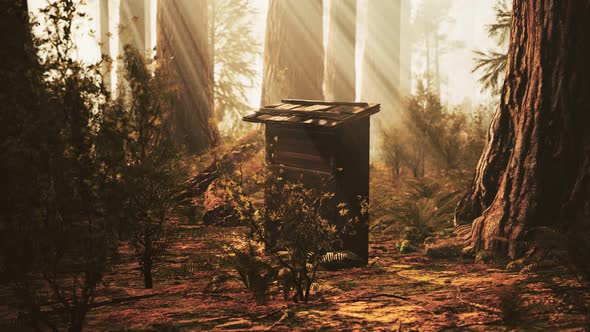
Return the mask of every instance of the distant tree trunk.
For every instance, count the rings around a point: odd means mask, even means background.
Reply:
[[[196,1],[192,0],[159,0],[158,7],[157,41],[158,59],[161,65],[168,69],[177,80],[178,87],[177,98],[172,121],[172,129],[178,143],[184,144],[189,151],[195,153],[202,153],[219,143],[219,135],[213,115],[213,75],[211,65],[209,43],[208,5],[207,0]]]
[[[440,98],[441,94],[441,88],[440,65],[440,41],[438,33],[434,33],[434,67],[435,65],[434,72],[434,78],[433,80],[435,85],[435,89],[434,91],[439,98]]]
[[[400,27],[400,77],[399,92],[402,99],[411,93],[411,84],[412,80],[411,73],[411,55],[412,51],[411,42],[411,26],[410,22],[411,14],[411,0],[401,0]]]
[[[119,39],[118,52],[119,56],[123,55],[125,46],[129,45],[135,48],[142,54],[146,53],[148,36],[149,31],[146,31],[146,9],[149,9],[149,4],[147,0],[121,0],[119,8],[119,23],[118,27],[119,33]],[[128,85],[125,79],[125,74],[124,61],[118,61],[117,76],[117,94],[121,96],[129,93]]]
[[[425,40],[425,74],[427,75],[426,80],[426,81],[427,88],[430,92],[432,88],[431,82],[432,84],[431,59],[431,49],[430,36],[430,32],[426,32],[424,36]]]
[[[109,12],[109,0],[100,0],[100,37],[101,55],[111,57],[110,46],[110,38],[112,35],[111,31],[110,33],[109,22],[110,17]],[[111,89],[111,76],[112,62],[106,60],[103,65],[103,73],[104,83],[108,91],[112,90]]]
[[[514,0],[509,51],[507,61],[507,76],[503,87],[500,105],[492,122],[487,145],[478,164],[474,181],[470,190],[458,206],[456,212],[456,224],[471,223],[470,242],[474,250],[488,249],[514,257],[523,256],[525,248],[522,241],[528,231],[535,227],[544,226],[563,231],[588,221],[590,212],[590,94],[590,20],[590,0],[569,1],[547,0]]]
[[[323,35],[323,0],[300,0],[294,1],[270,0],[266,28],[262,93],[262,105],[279,102],[282,98],[324,99],[323,92],[324,60]]]
[[[363,61],[363,73],[361,98],[363,101],[380,103],[382,112],[371,118],[371,154],[375,155],[379,152],[378,147],[382,144],[377,140],[381,138],[377,133],[382,123],[389,123],[396,120],[399,116],[399,109],[401,105],[400,90],[400,18],[401,0],[369,0],[368,4],[366,21],[367,31]]]
[[[344,101],[354,101],[356,96],[355,89],[356,78],[355,67],[356,33],[356,0],[341,0],[337,1],[331,1],[330,8],[330,19],[326,59],[325,78],[326,98],[331,100]]]

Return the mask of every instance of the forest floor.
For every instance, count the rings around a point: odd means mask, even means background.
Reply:
[[[456,259],[431,259],[422,254],[400,255],[390,239],[375,239],[371,245],[372,259],[367,267],[320,273],[318,284],[309,304],[295,304],[284,300],[281,294],[271,294],[266,304],[259,304],[251,293],[246,291],[239,281],[226,281],[213,290],[208,285],[217,272],[191,268],[191,262],[198,262],[212,255],[220,255],[219,246],[234,238],[238,231],[220,227],[194,227],[186,226],[184,240],[176,245],[157,274],[155,288],[151,290],[142,290],[141,277],[135,263],[129,262],[120,266],[116,278],[97,301],[107,303],[112,299],[129,298],[126,302],[97,306],[88,317],[88,330],[147,330],[151,331],[204,330],[268,330],[277,331],[302,330],[390,330],[409,331],[472,330],[498,331],[511,330],[562,330],[583,331],[589,324],[587,308],[590,303],[590,294],[560,270],[550,270],[524,274],[507,272],[502,268],[474,263],[470,260]]]
[[[240,227],[226,227],[186,224],[181,227],[181,238],[167,254],[155,274],[155,284],[152,290],[144,290],[138,264],[133,260],[129,247],[123,246],[121,252],[121,262],[114,273],[107,278],[107,286],[100,289],[95,307],[89,313],[86,327],[87,331],[149,331],[264,330],[279,331],[302,330],[374,330],[413,331],[470,330],[481,331],[532,330],[545,331],[552,330],[585,331],[590,325],[590,291],[581,287],[576,280],[560,269],[538,270],[526,273],[508,272],[501,266],[475,264],[472,259],[454,258],[433,259],[421,252],[402,255],[396,247],[396,237],[390,234],[376,233],[371,235],[369,266],[363,267],[321,272],[308,304],[293,304],[272,288],[266,303],[260,303],[236,279],[220,280],[220,275],[230,275],[232,271],[222,273],[211,264],[212,260],[223,255],[223,248],[234,241],[245,231]],[[13,320],[17,312],[10,300],[2,300],[0,307],[0,323]],[[0,293],[0,298],[9,299],[5,288]]]

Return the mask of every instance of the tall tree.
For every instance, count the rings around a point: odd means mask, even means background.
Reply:
[[[329,13],[330,18],[326,59],[325,78],[326,98],[339,101],[354,101],[356,96],[355,49],[356,51],[356,0],[341,0],[339,1],[331,1]]]
[[[445,51],[444,48],[445,44],[450,45],[445,36],[441,31],[442,24],[448,19],[451,3],[449,0],[423,0],[417,9],[414,25],[415,40],[424,42],[425,60],[425,72],[428,77],[427,83],[435,86],[429,86],[429,89],[433,89],[439,96],[441,90],[440,57]]]
[[[400,29],[400,77],[399,90],[402,98],[409,95],[411,92],[411,84],[412,80],[411,65],[412,64],[411,57],[412,50],[411,43],[411,26],[410,22],[411,18],[411,0],[401,0]]]
[[[371,118],[372,127],[370,140],[374,142],[371,146],[371,151],[373,155],[380,153],[378,148],[383,142],[380,142],[381,136],[377,135],[377,129],[381,129],[393,120],[399,118],[402,103],[400,91],[400,77],[401,73],[400,52],[401,41],[400,30],[401,0],[369,0],[366,16],[366,38],[363,58],[361,96],[363,101],[380,103],[383,111]]]
[[[399,91],[400,81],[400,18],[401,0],[370,0],[368,4],[366,21],[367,31],[363,62],[363,73],[362,100],[381,103],[383,111],[374,119],[389,118],[395,114],[400,105],[400,95]]]
[[[208,12],[208,0],[195,1],[189,0],[159,0],[158,4],[157,31],[157,51],[159,64],[169,69],[176,80],[177,88],[175,107],[173,112],[172,127],[178,143],[184,144],[189,151],[196,153],[201,153],[218,144],[219,136],[213,113],[213,104],[212,63],[210,59]]]
[[[104,83],[109,92],[111,88],[111,77],[112,61],[110,61],[111,54],[110,49],[110,41],[112,34],[110,31],[110,25],[109,4],[109,0],[100,0],[100,40],[101,54],[106,57],[105,61],[103,63],[103,71]]]
[[[487,145],[480,159],[471,189],[459,205],[456,212],[456,223],[470,223],[470,242],[475,250],[488,249],[517,258],[524,254],[523,241],[528,231],[543,226],[563,231],[579,226],[588,229],[590,194],[590,99],[588,92],[590,87],[590,24],[587,19],[590,15],[590,0],[569,1],[549,0],[514,0],[507,63],[507,76],[503,86],[500,104],[492,122]]]
[[[129,45],[143,53],[151,46],[148,45],[150,32],[149,25],[149,11],[150,9],[149,0],[121,0],[119,8],[119,36],[118,55],[124,54],[125,45]],[[117,91],[119,95],[131,92],[130,91],[124,75],[125,71],[123,61],[119,61],[117,68]]]
[[[262,95],[262,105],[279,102],[283,98],[323,99],[324,54],[323,41],[323,0],[300,0],[296,1],[270,0],[266,26]]]
[[[214,74],[214,86],[215,116],[217,120],[221,122],[219,128],[223,136],[240,136],[250,129],[250,125],[240,119],[252,109],[248,102],[248,90],[255,86],[256,68],[256,63],[262,52],[262,44],[257,37],[252,28],[257,23],[256,19],[259,13],[253,0],[216,0],[210,2],[210,34],[209,41],[211,53],[212,70]]]

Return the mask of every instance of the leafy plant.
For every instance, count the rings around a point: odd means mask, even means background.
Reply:
[[[507,51],[506,47],[507,41],[509,35],[512,16],[512,11],[510,7],[512,0],[498,0],[495,6],[496,16],[496,21],[488,26],[488,37],[496,39],[497,47],[504,49],[501,51],[474,51],[476,64],[472,71],[473,72],[481,71],[482,75],[479,80],[482,84],[482,90],[488,90],[497,96],[500,92],[500,87],[503,82],[506,69]]]
[[[471,168],[480,155],[485,135],[485,129],[481,130],[486,119],[480,107],[476,116],[469,117],[460,109],[448,110],[442,106],[438,95],[429,89],[423,80],[419,80],[416,93],[408,98],[405,106],[402,110],[400,122],[381,127],[382,143],[382,149],[385,162],[392,170],[395,177],[402,177],[404,168],[408,169],[415,178],[421,178],[427,175],[429,171],[446,172],[463,168]]]
[[[225,260],[235,271],[238,275],[238,279],[243,283],[244,287],[252,292],[258,302],[263,303],[266,301],[269,289],[276,279],[278,271],[264,256],[264,249],[262,245],[256,242],[249,236],[243,239],[238,245],[231,245],[225,249]]]
[[[16,88],[8,90],[9,96],[3,96],[4,107],[3,124],[9,129],[3,132],[2,143],[1,174],[5,192],[2,209],[0,274],[2,282],[11,285],[24,313],[28,325],[35,330],[45,328],[57,330],[65,325],[69,331],[80,331],[95,298],[96,291],[116,259],[117,239],[115,235],[113,220],[108,212],[117,208],[109,198],[118,179],[112,176],[121,166],[121,159],[105,151],[101,142],[110,141],[110,132],[104,130],[107,96],[100,71],[100,64],[84,64],[76,59],[76,50],[72,37],[75,27],[86,15],[81,9],[83,1],[68,0],[58,1],[52,0],[39,12],[46,22],[37,36],[32,36],[25,5],[20,1],[16,2],[15,10],[19,10],[26,37],[23,45],[29,66],[8,68],[8,77],[17,78]]]
[[[334,250],[338,241],[338,227],[329,221],[335,210],[343,217],[349,212],[345,206],[335,204],[333,193],[328,192],[326,180],[318,189],[312,189],[302,183],[302,179],[295,181],[289,181],[283,178],[284,174],[280,169],[277,173],[262,171],[249,179],[265,189],[266,202],[259,204],[245,194],[246,184],[242,172],[238,171],[234,176],[225,176],[227,199],[235,203],[237,214],[249,228],[255,240],[263,244],[269,257],[280,269],[278,276],[286,297],[293,291],[292,298],[294,302],[308,302],[311,288],[317,277],[317,272],[323,257],[326,253]]]
[[[127,45],[124,50],[125,78],[129,85],[129,97],[122,96],[117,103],[125,111],[118,113],[120,117],[115,127],[122,129],[125,166],[121,171],[121,193],[125,212],[124,219],[129,223],[127,227],[130,234],[130,243],[138,260],[146,288],[153,288],[153,269],[159,258],[176,240],[176,224],[171,217],[177,207],[177,194],[185,173],[181,159],[181,149],[174,145],[166,126],[169,114],[172,109],[169,95],[172,88],[165,73],[157,71],[153,76],[144,58],[137,50]]]
[[[214,89],[215,111],[220,129],[224,135],[229,136],[246,132],[245,124],[241,119],[252,107],[248,105],[247,92],[255,85],[254,78],[256,74],[256,61],[260,53],[260,44],[256,38],[252,28],[257,11],[252,0],[216,0],[209,1],[210,21],[210,42],[212,46],[214,67]]]

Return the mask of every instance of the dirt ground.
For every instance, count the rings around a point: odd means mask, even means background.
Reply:
[[[191,263],[219,253],[220,246],[230,240],[240,230],[216,227],[185,226],[183,239],[173,249],[157,272],[154,290],[143,290],[137,265],[124,256],[129,253],[123,250],[124,260],[108,287],[103,290],[88,318],[87,330],[176,331],[229,330],[267,330],[278,331],[301,330],[372,330],[417,331],[466,330],[485,331],[530,330],[546,331],[551,330],[584,331],[589,324],[587,308],[590,303],[590,293],[561,271],[539,271],[527,274],[509,273],[504,270],[463,260],[431,259],[421,254],[401,255],[397,253],[392,241],[384,239],[371,245],[372,257],[369,266],[332,272],[322,271],[310,303],[297,305],[287,302],[275,292],[265,304],[257,304],[253,296],[236,281],[222,282],[217,290],[207,286],[215,275],[215,271],[203,271]],[[4,309],[2,320],[10,320],[15,311]]]
[[[122,261],[115,272],[107,278],[107,286],[99,290],[95,306],[89,313],[86,331],[200,331],[215,330],[238,331],[254,330],[283,331],[299,330],[352,331],[508,331],[585,331],[590,328],[590,291],[581,287],[570,275],[560,269],[540,270],[526,273],[508,272],[501,266],[475,264],[472,259],[432,259],[421,253],[402,255],[395,246],[395,238],[381,234],[372,234],[369,265],[365,267],[321,272],[308,304],[295,304],[286,300],[273,288],[266,303],[260,303],[236,280],[219,280],[220,272],[211,267],[212,258],[222,256],[223,247],[233,241],[244,230],[238,227],[209,227],[187,224],[182,227],[180,239],[169,252],[156,272],[154,289],[144,290],[137,262],[133,261],[128,247],[122,246]],[[0,330],[14,322],[18,311],[7,289],[0,289]]]
[[[491,331],[518,330],[562,330],[583,331],[589,324],[587,308],[590,303],[590,294],[560,271],[539,271],[527,274],[509,273],[501,269],[462,260],[434,260],[420,254],[402,256],[397,253],[392,241],[376,242],[372,244],[372,258],[369,266],[331,272],[323,271],[310,303],[297,305],[284,301],[281,295],[275,294],[264,304],[257,304],[252,295],[244,290],[238,281],[225,282],[216,290],[203,291],[215,274],[210,271],[191,270],[189,263],[218,252],[219,245],[234,236],[228,228],[188,227],[185,240],[177,244],[158,274],[155,288],[151,291],[141,290],[141,279],[135,263],[121,265],[118,275],[99,302],[117,298],[137,297],[125,302],[100,306],[92,310],[88,320],[88,330],[270,330],[274,331],[303,330],[390,330],[412,331],[471,330]],[[504,320],[512,320],[512,325],[506,325]]]

